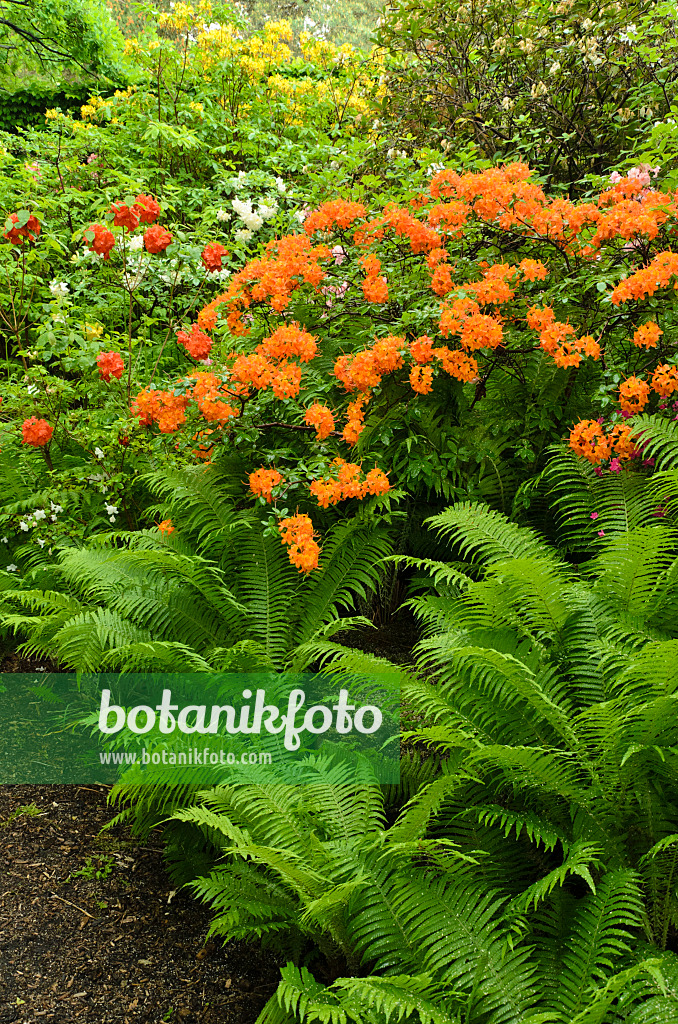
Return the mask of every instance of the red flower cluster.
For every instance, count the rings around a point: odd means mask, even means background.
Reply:
[[[13,213],[8,216],[5,225],[5,230],[3,237],[8,240],[11,244],[16,245],[23,244],[23,240],[27,238],[32,241],[35,241],[41,230],[41,225],[38,219],[34,215],[30,215],[27,222],[24,226],[17,227],[19,217],[17,213]]]
[[[189,332],[183,331],[178,332],[177,337],[179,344],[183,345],[191,356],[197,360],[202,360],[207,358],[212,348],[212,341],[209,336],[199,329],[198,324],[192,324]]]
[[[162,252],[172,243],[172,235],[164,228],[158,225],[153,225],[144,232],[144,244],[147,251],[152,254],[157,254]]]
[[[124,365],[123,360],[119,353],[115,352],[100,352],[97,357],[97,363],[101,379],[107,382],[113,377],[120,379],[124,370]]]
[[[47,445],[50,441],[52,437],[54,428],[45,420],[33,416],[24,421],[22,425],[22,435],[23,443],[36,447],[42,447]]]
[[[137,215],[141,223],[146,224],[150,224],[160,215],[160,206],[156,200],[152,197],[144,194],[139,194],[136,198],[132,209]]]
[[[120,202],[111,204],[110,211],[114,216],[113,221],[114,226],[121,227],[126,227],[131,232],[138,226],[140,218],[139,213],[133,206],[131,207],[124,203]]]
[[[222,261],[224,257],[228,257],[229,253],[227,249],[219,243],[209,243],[204,248],[201,255],[201,260],[205,269],[211,272],[214,272],[222,269]]]
[[[89,225],[84,234],[85,243],[89,249],[99,255],[102,255],[106,260],[110,258],[110,253],[115,244],[115,237],[111,231],[103,225],[96,223]],[[87,236],[92,234],[92,238]]]

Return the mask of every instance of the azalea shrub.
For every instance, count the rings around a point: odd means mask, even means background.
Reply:
[[[633,436],[633,417],[655,399],[656,412],[668,416],[676,383],[674,315],[665,295],[678,271],[678,258],[669,249],[676,222],[675,195],[657,188],[652,172],[643,168],[610,181],[594,201],[576,203],[548,195],[523,163],[471,173],[445,169],[433,174],[427,188],[381,207],[354,199],[334,199],[305,212],[300,230],[268,240],[258,255],[230,274],[228,286],[195,312],[171,324],[152,367],[140,339],[91,340],[98,351],[74,382],[41,366],[31,400],[17,388],[6,411],[32,411],[13,446],[40,448],[46,474],[53,473],[55,452],[91,446],[103,472],[86,476],[105,492],[105,509],[123,507],[131,518],[139,459],[194,463],[234,449],[251,468],[242,489],[271,509],[271,521],[301,572],[316,568],[320,545],[313,523],[331,506],[405,492],[419,500],[484,492],[484,467],[464,452],[464,437],[487,438],[501,449],[495,472],[514,491],[534,470],[548,445],[568,433],[573,450],[607,470],[651,470]],[[80,229],[85,248],[99,257],[99,272],[107,275],[112,251],[120,252],[119,274],[132,313],[135,293],[127,260],[138,250],[145,261],[167,261],[173,234],[157,222],[162,208],[152,195],[142,194],[112,203],[105,218]],[[42,244],[39,219],[25,211],[6,222],[5,239],[19,259]],[[206,276],[219,275],[229,251],[214,240],[203,247],[201,261]],[[428,424],[444,424],[437,437]]]

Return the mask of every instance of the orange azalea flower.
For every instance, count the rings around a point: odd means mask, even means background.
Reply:
[[[629,413],[634,413],[642,411],[649,399],[650,389],[649,385],[642,379],[632,376],[621,383],[619,388],[620,398],[620,404],[622,411]]]
[[[316,433],[319,440],[323,440],[329,436],[335,428],[335,423],[333,415],[330,409],[318,403],[315,403],[306,410],[305,417],[305,424],[316,427]]]
[[[594,465],[596,465],[610,457],[610,444],[600,424],[593,420],[584,420],[576,424],[571,430],[569,440],[569,447],[578,454],[582,456]]]
[[[654,321],[649,321],[637,329],[632,338],[632,343],[638,347],[652,348],[656,347],[659,339],[663,332]]]
[[[419,394],[426,394],[432,391],[433,372],[431,366],[416,366],[411,368],[409,378],[412,389]]]
[[[159,523],[158,526],[159,531],[164,535],[168,535],[174,532],[175,528],[172,523],[171,517]]]
[[[651,382],[652,389],[663,398],[667,398],[672,394],[678,390],[678,367],[667,364],[661,364],[656,367]]]
[[[314,529],[309,516],[299,514],[281,520],[278,525],[282,543],[288,545],[290,562],[298,568],[300,572],[307,573],[318,567],[320,548],[314,538]]]
[[[274,487],[278,486],[283,480],[282,476],[276,469],[267,469],[263,467],[249,474],[249,486],[252,493],[263,498],[269,503],[273,500],[272,492]]]

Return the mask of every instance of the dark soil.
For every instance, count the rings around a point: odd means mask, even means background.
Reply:
[[[163,865],[161,835],[141,846],[123,825],[101,832],[114,816],[105,787],[66,785],[0,785],[0,1024],[184,1024],[252,1024],[279,982],[279,964],[271,953],[246,944],[206,941],[210,910],[195,901],[187,890],[176,890]],[[408,662],[417,637],[413,622],[402,615],[377,629],[363,629],[335,635],[336,640],[399,663]],[[6,654],[0,664],[0,672],[59,671],[56,665]]]
[[[113,816],[104,787],[64,786],[0,786],[0,1024],[39,1024],[51,1022],[94,1024],[159,1024],[163,1021],[191,1024],[247,1024],[255,1019],[277,984],[280,972],[271,954],[245,944],[205,943],[210,912],[183,890],[176,892],[163,867],[161,841],[143,847],[134,841],[125,827],[99,832]]]
[[[0,785],[0,1024],[201,1024],[251,1024],[277,986],[280,966],[272,954],[246,944],[206,941],[211,912],[186,891],[177,889],[164,870],[161,835],[141,846],[124,826],[101,831],[116,814],[107,803],[107,788],[99,786],[51,785]],[[0,671],[14,673],[57,670],[55,665],[9,654],[2,659]]]

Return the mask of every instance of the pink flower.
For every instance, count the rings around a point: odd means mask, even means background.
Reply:
[[[627,419],[631,417],[632,413],[626,410],[622,410],[621,414],[623,418]]]
[[[598,536],[601,537],[605,536],[605,531],[603,530],[599,530],[598,532]]]
[[[610,462],[609,468],[611,472],[621,472],[621,464],[618,458],[613,458]]]
[[[602,467],[598,466],[594,468],[594,472],[598,477],[602,476],[603,472]]]
[[[590,518],[593,520],[595,520],[599,518],[599,514],[597,512],[593,512],[590,514]]]
[[[604,416],[603,418],[602,416],[597,419],[597,423],[601,425],[604,423]]]
[[[655,459],[653,458],[648,458],[643,460],[643,465],[646,466],[653,467],[655,464]]]
[[[341,245],[335,245],[332,250],[332,254],[334,257],[334,262],[337,266],[343,263],[346,258],[346,253]]]

